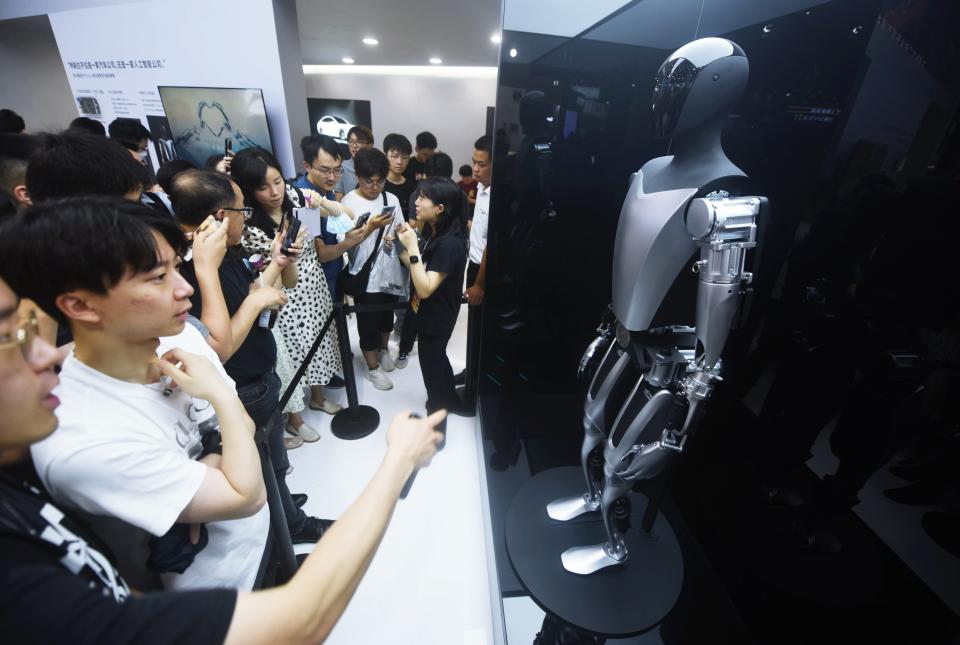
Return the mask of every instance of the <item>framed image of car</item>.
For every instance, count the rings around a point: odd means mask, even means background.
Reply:
[[[354,125],[339,116],[325,115],[317,121],[316,126],[317,133],[327,135],[338,139],[345,140],[348,132]]]

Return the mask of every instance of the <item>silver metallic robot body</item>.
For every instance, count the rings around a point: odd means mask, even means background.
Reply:
[[[614,511],[637,481],[658,476],[683,449],[721,375],[721,354],[751,275],[744,270],[747,250],[756,246],[757,219],[766,199],[758,197],[714,197],[691,199],[697,190],[667,191],[650,195],[643,193],[642,173],[638,173],[621,213],[615,253],[613,312],[617,320],[603,327],[583,359],[586,363],[595,354],[605,353],[586,397],[581,459],[588,490],[581,496],[553,501],[546,510],[551,518],[565,522],[585,512],[602,511],[608,541],[597,545],[570,548],[561,555],[564,568],[573,573],[586,574],[626,562],[628,556],[622,524],[615,521]],[[675,277],[697,246],[701,255],[691,268],[699,274],[695,327],[647,328]],[[627,378],[634,385],[625,400],[613,394]],[[618,406],[615,420],[609,424],[610,406]],[[602,449],[602,471],[597,466]]]

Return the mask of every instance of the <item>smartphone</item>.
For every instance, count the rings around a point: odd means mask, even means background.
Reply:
[[[296,216],[291,214],[289,220],[286,234],[282,242],[281,251],[284,255],[289,255],[289,250],[296,242],[300,227],[301,221]]]
[[[224,143],[224,157],[229,156],[232,152],[232,138],[226,137]]]
[[[384,207],[379,215],[381,217],[388,215],[392,215],[394,212],[396,207],[391,205],[392,206],[386,206]]]
[[[371,214],[368,212],[362,214],[358,217],[354,228],[362,228],[366,224],[369,219]]]

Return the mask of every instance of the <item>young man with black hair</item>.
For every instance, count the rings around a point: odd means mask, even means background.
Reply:
[[[466,280],[467,288],[464,293],[469,305],[468,322],[467,366],[475,372],[479,358],[480,309],[485,295],[486,251],[492,170],[493,138],[489,135],[484,135],[475,142],[472,158],[473,166],[473,175],[477,182],[477,194],[472,222],[470,227],[468,261],[466,272]],[[469,406],[474,403],[475,396],[474,383],[466,384],[466,369],[454,377],[458,385],[466,385],[464,400]]]
[[[227,228],[226,241],[227,250],[219,267],[219,290],[214,282],[205,283],[193,262],[185,258],[180,271],[195,289],[191,298],[194,314],[208,325],[208,307],[216,306],[218,321],[228,315],[228,358],[223,365],[227,373],[236,383],[237,393],[257,428],[264,428],[285,517],[294,543],[316,542],[333,521],[307,516],[294,500],[285,482],[289,463],[283,441],[283,422],[279,406],[280,380],[275,371],[277,350],[271,327],[260,319],[264,309],[285,305],[287,297],[277,286],[295,286],[297,279],[296,268],[291,259],[299,255],[299,246],[294,247],[289,257],[281,252],[283,232],[278,231],[273,245],[272,260],[262,274],[250,270],[248,260],[241,244],[245,218],[251,209],[245,206],[240,188],[223,174],[212,171],[187,171],[175,177],[172,196],[174,207],[182,227],[195,238],[208,234],[207,220],[212,214]]]
[[[26,132],[26,127],[24,119],[14,111],[6,108],[0,110],[0,134],[22,134]]]
[[[359,179],[358,188],[344,197],[343,203],[359,214],[370,213],[368,223],[371,233],[377,231],[376,235],[367,234],[364,240],[351,255],[350,273],[357,276],[370,259],[369,279],[365,291],[356,297],[357,304],[395,305],[400,297],[407,297],[409,290],[409,278],[402,266],[393,247],[391,235],[405,222],[397,197],[383,189],[390,166],[386,156],[379,150],[371,148],[359,151],[355,159],[356,171]],[[367,377],[378,390],[389,390],[394,386],[386,373],[395,368],[388,346],[389,336],[393,326],[393,309],[356,313],[360,346],[368,368]],[[393,213],[379,216],[385,206],[393,206]]]
[[[55,506],[44,494],[15,474],[23,466],[32,445],[70,431],[57,430],[57,352],[36,333],[35,312],[0,279],[0,410],[0,519],[0,632],[9,643],[149,643],[174,645],[304,643],[323,642],[347,606],[382,539],[402,486],[414,469],[428,465],[442,436],[433,429],[443,419],[443,411],[425,420],[410,419],[407,412],[395,417],[387,433],[388,449],[383,461],[363,493],[318,545],[289,582],[281,587],[251,593],[229,589],[211,589],[134,595],[111,559],[100,549],[98,537]],[[218,380],[211,364],[190,356],[177,368],[160,362],[161,368],[180,390],[193,397],[213,399]],[[230,407],[227,395],[219,405]]]
[[[339,146],[334,138],[324,135],[310,135],[301,139],[301,149],[305,174],[292,184],[297,188],[315,190],[325,199],[335,203],[330,207],[335,213],[339,206],[334,189],[338,180],[342,175],[342,166]],[[314,238],[314,242],[332,298],[338,299],[338,279],[344,265],[343,254],[361,242],[369,231],[362,229],[354,229],[345,234],[343,241],[339,240],[337,235],[328,231],[326,218],[321,218],[321,234]],[[331,382],[330,387],[342,387],[342,382]]]
[[[29,157],[39,148],[38,140],[31,135],[15,134],[0,134],[0,196],[6,200],[0,207],[0,223],[17,212],[27,207],[32,203],[26,185],[26,175]]]
[[[202,586],[252,587],[263,555],[269,517],[252,424],[218,359],[195,328],[185,325],[193,290],[175,268],[185,238],[172,220],[143,206],[109,198],[85,197],[44,203],[14,217],[0,240],[0,253],[9,260],[0,272],[6,282],[72,331],[76,346],[63,363],[58,391],[62,432],[32,447],[33,462],[44,485],[55,499],[84,513],[142,585],[157,584],[143,566],[160,575],[166,588],[194,588]],[[201,457],[202,436],[219,427],[223,454]],[[174,376],[176,363],[192,382],[186,387],[173,388],[161,378]]]
[[[39,149],[31,156],[26,176],[27,191],[34,203],[53,198],[92,194],[122,197],[132,201],[139,201],[144,181],[143,169],[117,141],[66,131],[59,134],[39,135]]]
[[[415,141],[415,154],[410,160],[404,173],[406,178],[416,184],[422,179],[428,176],[425,165],[427,161],[435,152],[438,146],[436,137],[430,131],[424,131],[417,135]],[[410,219],[415,219],[412,215]]]
[[[405,220],[415,219],[415,213],[409,213],[409,198],[416,190],[416,181],[407,178],[405,174],[411,159],[412,147],[409,140],[403,135],[395,133],[390,133],[383,139],[383,152],[386,156],[389,164],[384,190],[396,196],[400,204],[402,211]]]
[[[106,137],[106,130],[101,122],[91,118],[81,116],[72,120],[68,126],[68,130],[77,131],[96,136]]]
[[[441,177],[452,179],[453,163],[449,155],[443,152],[435,152],[429,157],[424,165],[424,172],[422,177],[417,182],[424,178],[431,177]],[[411,194],[408,201],[408,209],[407,211],[410,215],[410,221],[417,223],[415,202],[419,195],[418,190],[415,189]],[[416,228],[420,228],[419,223]]]
[[[350,154],[350,158],[343,161],[342,168],[342,174],[334,189],[338,200],[355,188],[357,184],[357,178],[355,172],[353,159],[359,150],[374,147],[374,136],[372,131],[364,126],[355,126],[348,131],[347,138],[347,144]]]
[[[473,174],[472,166],[468,164],[464,164],[459,168],[460,181],[458,181],[458,185],[467,197],[468,207],[468,226],[467,230],[469,233],[469,228],[472,223],[477,193],[477,182]]]
[[[119,143],[130,152],[132,156],[142,164],[146,165],[148,157],[147,151],[150,135],[149,130],[143,125],[139,119],[118,117],[108,125],[108,132],[111,139]]]

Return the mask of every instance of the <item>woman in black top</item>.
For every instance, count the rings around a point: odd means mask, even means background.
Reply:
[[[460,307],[466,257],[466,242],[460,216],[463,196],[458,186],[448,178],[433,177],[422,180],[418,188],[419,196],[416,201],[416,217],[419,222],[430,225],[432,234],[421,252],[416,232],[409,226],[401,226],[397,236],[403,247],[398,257],[409,269],[415,292],[411,300],[411,308],[416,314],[416,325],[419,335],[419,353],[421,370],[428,397],[426,407],[429,414],[440,409],[462,413],[464,406],[456,392],[452,369],[446,354],[446,348],[455,325]]]

